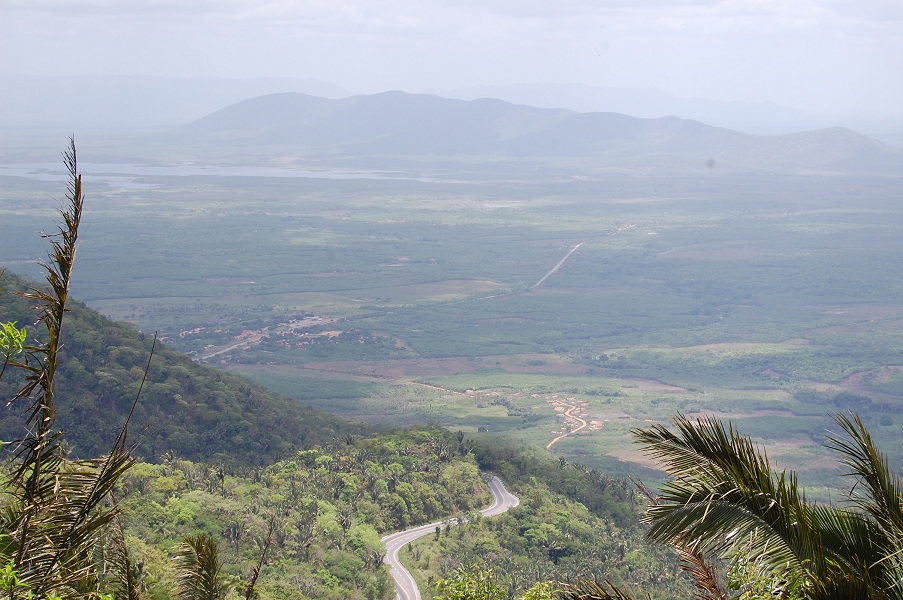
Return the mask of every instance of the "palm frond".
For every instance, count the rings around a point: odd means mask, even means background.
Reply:
[[[11,402],[28,399],[29,403],[27,423],[33,430],[27,436],[14,442],[19,463],[10,482],[17,487],[21,495],[22,517],[17,523],[14,535],[19,541],[18,555],[14,558],[17,566],[30,559],[30,540],[38,538],[31,533],[32,525],[46,505],[53,501],[56,484],[56,473],[62,464],[61,433],[54,430],[56,414],[54,395],[54,384],[61,334],[84,199],[81,187],[81,177],[78,172],[74,139],[70,139],[70,147],[63,155],[69,175],[67,194],[68,207],[60,211],[64,221],[56,234],[44,236],[50,240],[51,250],[48,262],[43,264],[50,291],[35,289],[24,295],[37,301],[41,314],[38,321],[46,327],[47,341],[40,345],[27,347],[26,359],[14,363],[29,373],[24,384]],[[30,363],[29,357],[33,358],[37,365]]]
[[[844,474],[854,478],[855,482],[848,494],[854,505],[862,511],[862,516],[857,519],[849,518],[835,525],[834,533],[838,543],[842,543],[847,555],[851,556],[859,565],[860,570],[882,588],[896,591],[898,597],[903,597],[903,486],[898,476],[890,469],[887,456],[878,449],[858,414],[845,415],[835,415],[834,420],[846,434],[846,438],[830,435],[827,439],[827,446],[840,454],[842,463],[850,470]]]
[[[807,503],[792,472],[774,473],[764,452],[758,451],[751,441],[711,418],[692,421],[680,415],[674,419],[675,433],[660,425],[633,431],[649,455],[660,461],[671,477],[646,513],[649,539],[697,552],[703,557],[710,553],[755,566],[757,581],[771,587],[770,594],[801,593],[812,599],[869,598],[903,598],[903,511],[900,480],[889,468],[886,457],[878,451],[862,421],[856,415],[835,417],[847,437],[828,437],[828,447],[838,452],[856,482],[850,493],[854,508]]]
[[[574,582],[566,583],[561,584],[561,589],[555,592],[555,596],[556,600],[633,600],[633,597],[618,588],[608,580],[601,583],[597,581],[582,579]]]
[[[812,508],[811,518],[814,528],[818,530],[828,558],[820,576],[812,579],[812,585],[821,590],[821,597],[829,590],[843,589],[849,597],[866,596],[891,587],[893,577],[883,568],[876,568],[877,564],[886,558],[884,547],[880,540],[884,537],[879,525],[862,513],[834,506],[817,505]],[[892,595],[884,597],[900,597]]]
[[[696,596],[697,600],[727,600],[727,592],[723,579],[713,562],[704,555],[698,545],[688,544],[682,536],[673,537],[671,543],[679,554],[681,569],[691,577],[698,591]],[[637,488],[649,501],[651,506],[660,506],[663,500],[639,480],[631,477],[631,480]]]
[[[757,450],[750,440],[712,418],[690,420],[680,414],[673,420],[677,432],[673,433],[661,425],[633,431],[635,437],[645,445],[645,452],[659,461],[673,478],[661,488],[661,504],[649,506],[645,520],[651,525],[646,537],[656,542],[671,543],[679,539],[685,545],[729,557],[743,547],[749,552],[748,539],[758,540],[750,559],[764,562],[790,576],[823,562],[819,544],[814,541],[808,522],[808,506],[799,491],[794,473],[773,473],[765,453]]]
[[[199,534],[185,539],[174,558],[176,568],[177,596],[179,600],[218,600],[224,597],[229,589],[221,575],[222,564],[218,556],[218,546],[214,539],[204,534]]]
[[[131,557],[120,521],[116,519],[112,524],[105,549],[104,557],[107,574],[113,579],[110,586],[116,597],[125,600],[144,600],[145,596],[137,576],[137,571]]]
[[[47,290],[34,288],[23,296],[36,301],[40,314],[38,321],[46,330],[46,342],[26,347],[24,357],[10,365],[24,369],[26,380],[11,402],[27,402],[27,435],[15,442],[17,463],[5,483],[13,502],[8,503],[0,516],[0,521],[9,538],[5,544],[19,580],[40,598],[53,591],[73,598],[96,592],[99,582],[95,561],[95,552],[104,530],[118,514],[118,507],[108,499],[116,482],[135,461],[126,445],[128,418],[109,454],[93,460],[71,461],[66,459],[61,445],[63,433],[55,428],[56,402],[54,385],[62,330],[84,199],[77,163],[74,139],[70,139],[70,146],[63,156],[69,175],[67,194],[68,206],[61,211],[63,221],[57,233],[45,236],[52,244],[48,262],[43,265],[46,272]]]
[[[847,435],[849,439],[845,439],[832,435],[827,437],[827,446],[840,454],[842,463],[851,470],[845,474],[855,478],[856,482],[849,493],[853,502],[891,534],[898,538],[903,537],[903,486],[898,476],[890,469],[887,456],[878,449],[871,436],[858,415],[849,416],[841,414],[833,418]]]
[[[681,569],[691,577],[697,589],[696,600],[727,600],[728,596],[724,583],[712,561],[705,556],[698,546],[685,544],[679,538],[673,542],[681,560]]]

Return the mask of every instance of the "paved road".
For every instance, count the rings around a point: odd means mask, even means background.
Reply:
[[[417,539],[434,533],[437,526],[443,526],[444,520],[425,525],[385,536],[382,540],[387,550],[384,562],[390,566],[390,573],[395,581],[396,595],[397,600],[421,600],[419,589],[413,577],[402,564],[398,557],[398,553],[403,546]],[[493,504],[479,512],[485,517],[492,517],[503,513],[510,509],[519,505],[519,499],[508,491],[501,479],[491,474],[488,479],[488,483],[493,496]],[[451,519],[449,524],[455,524],[457,520]]]

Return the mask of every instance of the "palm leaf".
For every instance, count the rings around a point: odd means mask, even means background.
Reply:
[[[120,522],[117,518],[112,525],[106,546],[104,555],[106,570],[113,580],[110,586],[116,597],[125,600],[144,600],[145,596],[137,576],[137,571],[131,557]]]
[[[61,211],[63,222],[56,234],[44,236],[51,242],[50,260],[44,264],[49,291],[35,289],[24,296],[37,301],[41,313],[38,321],[45,326],[48,341],[37,346],[28,346],[26,358],[13,364],[28,372],[25,384],[11,401],[29,400],[27,425],[33,429],[26,437],[15,442],[17,457],[20,461],[9,483],[20,493],[19,499],[23,508],[12,535],[18,540],[18,552],[14,559],[18,569],[23,562],[32,560],[32,542],[41,536],[32,534],[32,526],[41,520],[40,514],[55,497],[56,475],[62,463],[63,455],[60,445],[61,433],[54,430],[56,413],[54,394],[54,383],[58,360],[59,344],[75,253],[84,198],[81,188],[81,177],[78,172],[74,139],[70,139],[70,147],[64,154],[64,161],[69,173],[67,192],[68,207]]]
[[[644,444],[646,453],[660,461],[672,478],[661,490],[661,503],[648,508],[646,520],[651,525],[646,537],[656,542],[671,543],[677,540],[690,547],[728,557],[742,549],[750,553],[750,559],[766,564],[789,577],[800,576],[804,570],[823,562],[819,544],[814,541],[808,518],[808,505],[799,493],[795,475],[784,473],[775,476],[764,452],[759,452],[749,439],[711,418],[692,421],[678,414],[674,421],[677,434],[660,425],[633,431],[635,437]],[[749,540],[755,539],[757,544],[750,549]]]
[[[556,600],[633,600],[632,596],[621,590],[607,580],[601,583],[593,580],[580,579],[574,582],[561,584],[561,589],[555,592],[555,596]]]
[[[849,494],[851,502],[863,512],[862,520],[869,519],[855,530],[851,529],[852,519],[838,525],[836,533],[837,543],[842,543],[845,550],[860,566],[861,576],[873,579],[878,586],[894,593],[896,597],[903,597],[903,508],[903,486],[898,476],[890,469],[886,455],[878,450],[871,436],[858,415],[853,414],[849,416],[841,414],[833,417],[845,434],[846,438],[830,435],[827,439],[827,446],[840,454],[842,462],[849,470],[845,475],[852,476],[856,481]]]
[[[697,589],[696,600],[727,600],[727,591],[715,565],[703,553],[698,546],[684,544],[680,539],[675,539],[674,545],[681,559],[681,569],[691,577]]]
[[[177,596],[179,600],[218,600],[224,597],[230,588],[221,577],[222,564],[218,556],[218,546],[214,539],[203,533],[196,536],[190,536],[183,541],[174,559],[177,573]]]
[[[800,491],[795,473],[772,471],[765,452],[758,451],[751,441],[711,418],[692,421],[680,415],[674,419],[675,433],[660,425],[633,431],[649,455],[660,461],[672,478],[663,486],[659,502],[647,508],[648,538],[699,552],[750,562],[766,571],[778,595],[789,589],[804,590],[807,597],[816,599],[903,598],[903,511],[900,479],[890,470],[885,456],[877,450],[866,428],[857,416],[835,418],[848,437],[829,437],[827,446],[838,452],[857,483],[849,493],[855,509],[808,503]]]
[[[842,414],[833,417],[850,439],[843,439],[832,435],[827,438],[827,446],[840,454],[842,463],[851,470],[845,474],[856,478],[856,483],[849,494],[853,502],[885,529],[887,533],[899,539],[903,534],[903,486],[898,476],[891,471],[886,455],[878,450],[871,437],[858,415],[847,416]]]
[[[19,581],[38,597],[45,597],[52,591],[68,597],[80,597],[97,591],[98,583],[94,553],[105,529],[116,516],[119,508],[108,500],[115,484],[134,461],[126,442],[128,418],[110,453],[98,459],[78,461],[66,461],[61,445],[63,433],[55,429],[56,405],[54,384],[61,336],[84,199],[78,170],[74,140],[70,138],[70,148],[63,156],[70,176],[67,191],[68,207],[61,211],[63,221],[56,234],[45,235],[51,242],[49,261],[45,263],[47,290],[33,289],[24,296],[37,301],[47,338],[44,343],[27,347],[24,357],[11,365],[23,369],[27,373],[25,383],[12,402],[27,402],[27,435],[15,442],[17,464],[5,483],[11,500],[0,514],[0,523],[7,536],[3,551],[12,558]]]

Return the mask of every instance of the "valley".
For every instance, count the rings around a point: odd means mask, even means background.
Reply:
[[[247,376],[279,393],[339,415],[395,425],[435,422],[476,435],[500,435],[544,449],[561,434],[561,418],[547,401],[579,400],[589,422],[599,423],[557,440],[549,451],[618,474],[654,477],[626,435],[631,428],[685,414],[726,414],[767,448],[778,464],[798,469],[816,491],[835,468],[819,444],[830,414],[852,408],[862,412],[894,461],[903,459],[895,435],[903,421],[897,366],[903,363],[903,279],[894,256],[900,253],[900,177],[804,171],[746,173],[704,166],[684,175],[673,169],[651,173],[561,158],[530,162],[386,159],[360,158],[341,167],[257,152],[254,167],[181,166],[174,147],[130,143],[127,164],[90,166],[85,180],[93,185],[74,292],[94,309],[130,322],[198,360]],[[2,209],[10,234],[0,239],[2,265],[32,275],[41,250],[35,236],[54,207],[52,167],[35,165],[3,170]],[[239,165],[237,152],[223,164]]]
[[[765,449],[775,468],[796,471],[808,497],[826,501],[849,493],[830,437],[836,414],[854,410],[895,465],[903,459],[897,432],[903,423],[903,279],[898,262],[903,222],[897,152],[842,131],[757,141],[684,122],[593,117],[576,119],[590,129],[619,123],[633,133],[626,156],[586,143],[569,155],[561,146],[547,156],[503,155],[515,147],[487,138],[488,154],[457,156],[454,142],[427,156],[394,154],[424,141],[399,134],[365,142],[371,152],[349,158],[239,139],[212,148],[210,123],[157,138],[111,141],[85,171],[90,194],[79,230],[78,270],[70,291],[89,306],[69,303],[61,340],[58,415],[70,456],[91,456],[123,446],[119,423],[128,422],[137,459],[115,484],[123,518],[111,531],[112,544],[144,565],[131,581],[155,599],[179,598],[186,544],[217,543],[224,563],[222,595],[257,592],[262,598],[387,598],[394,590],[384,559],[410,574],[396,593],[432,596],[461,577],[489,577],[504,596],[547,597],[555,583],[602,576],[636,596],[686,598],[690,585],[672,549],[648,545],[638,518],[663,476],[655,454],[635,443],[675,418],[720,419],[751,437],[751,447]],[[55,214],[59,170],[39,161],[14,163],[0,165],[0,269],[4,268],[0,322],[32,323],[28,301],[15,293],[31,285],[14,273],[39,279],[46,240],[37,234]],[[509,511],[486,521],[477,509],[488,501],[485,473],[496,473],[516,492]],[[688,131],[721,141],[728,168],[690,144],[685,154],[671,148]],[[0,422],[2,438],[15,439],[23,418],[13,407]],[[400,554],[388,533],[426,524]],[[12,398],[24,381],[21,372],[0,382],[1,395]],[[729,162],[764,146],[774,150],[764,160]],[[561,136],[533,131],[532,149]],[[363,143],[352,135],[335,141],[337,149]],[[466,117],[486,118],[476,103]],[[875,156],[866,169],[848,165]]]

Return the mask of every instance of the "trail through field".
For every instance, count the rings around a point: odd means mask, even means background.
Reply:
[[[530,289],[535,289],[542,285],[549,277],[559,270],[577,249],[586,242],[580,242],[571,249],[560,261],[537,282]]]
[[[555,403],[569,408],[563,413],[566,419],[572,419],[580,423],[580,425],[574,429],[560,435],[550,441],[546,448],[549,449],[556,443],[562,439],[574,434],[587,427],[587,421],[580,417],[573,414],[574,411],[579,409],[579,407],[559,400]]]
[[[538,288],[552,275],[560,269],[579,247],[588,242],[586,240],[575,245],[559,262],[538,281],[528,289],[532,290]],[[627,224],[622,226],[608,232],[608,238],[622,232],[636,227],[636,224],[632,223]]]

